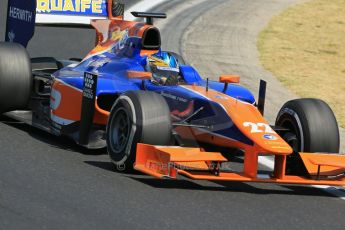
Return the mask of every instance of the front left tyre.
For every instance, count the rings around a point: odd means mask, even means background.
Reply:
[[[129,91],[119,97],[115,102],[111,110],[107,126],[106,135],[108,154],[118,170],[132,170],[135,160],[137,143],[142,143],[154,145],[169,145],[171,141],[172,130],[170,112],[169,108],[164,98],[157,93],[145,91]]]
[[[10,111],[15,110],[26,109],[28,105],[29,100],[32,86],[31,64],[29,56],[25,48],[19,44],[16,43],[0,42],[0,114]]]

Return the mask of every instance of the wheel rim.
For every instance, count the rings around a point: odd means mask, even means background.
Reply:
[[[120,108],[116,112],[113,117],[113,120],[111,128],[110,137],[111,143],[111,147],[114,153],[119,154],[123,153],[125,150],[128,142],[130,131],[130,122],[129,117],[127,113],[124,109]]]

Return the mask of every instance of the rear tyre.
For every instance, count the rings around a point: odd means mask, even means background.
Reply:
[[[287,128],[289,131],[282,134],[283,139],[294,149],[295,154],[289,155],[287,162],[287,169],[289,174],[296,174],[305,173],[304,165],[297,152],[315,152],[338,153],[340,144],[339,131],[337,122],[333,112],[329,106],[324,101],[317,99],[296,99],[285,103],[279,112],[276,121],[276,126]]]
[[[171,142],[171,137],[172,131],[170,113],[169,107],[163,97],[153,92],[141,91],[130,91],[120,96],[114,104],[111,110],[107,127],[106,137],[108,152],[112,162],[114,163],[118,170],[132,170],[135,160],[137,143],[142,143],[156,145],[169,145]]]
[[[32,85],[31,65],[29,56],[25,48],[18,44],[14,43],[0,42],[0,114],[13,110],[26,109],[29,101]]]

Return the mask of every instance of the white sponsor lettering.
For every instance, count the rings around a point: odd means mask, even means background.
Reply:
[[[92,98],[93,100],[95,96],[93,90],[93,89],[95,82],[93,79],[93,75],[88,73],[85,74],[84,83],[83,96],[87,98],[92,100]]]
[[[12,18],[23,21],[27,22],[31,22],[33,18],[33,13],[30,11],[26,11],[28,10],[21,9],[14,7],[10,7],[9,10],[9,17]]]

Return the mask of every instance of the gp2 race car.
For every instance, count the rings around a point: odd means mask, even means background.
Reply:
[[[331,108],[324,102],[317,99],[297,99],[285,103],[279,112],[274,126],[269,125],[263,116],[266,90],[266,83],[261,81],[258,102],[249,90],[239,85],[239,77],[231,75],[221,76],[218,82],[202,79],[196,70],[185,62],[182,57],[175,53],[161,50],[161,38],[159,29],[153,26],[153,18],[165,18],[166,14],[133,12],[133,16],[146,18],[146,23],[134,21],[125,21],[123,17],[124,5],[111,0],[98,7],[87,7],[88,11],[84,13],[70,8],[67,15],[63,8],[36,12],[36,2],[9,0],[6,42],[0,44],[0,112],[6,115],[57,136],[63,135],[72,138],[77,144],[91,149],[106,148],[112,162],[119,168],[134,169],[158,178],[176,178],[178,174],[194,179],[276,183],[305,184],[345,185],[345,156],[338,155],[340,142],[337,122]],[[25,48],[33,33],[35,22],[39,25],[47,26],[94,27],[96,31],[96,45],[83,60],[57,60],[51,57],[30,58]],[[146,68],[151,55],[165,55],[174,60],[178,76],[171,84],[163,84],[154,80],[154,73]],[[258,173],[258,155],[274,156],[274,169],[263,175]],[[222,166],[231,161],[232,156],[240,153],[244,158],[242,170],[224,170]],[[71,13],[77,21],[68,21]],[[97,14],[91,10],[98,9]]]

